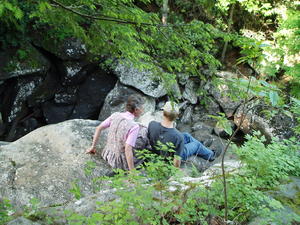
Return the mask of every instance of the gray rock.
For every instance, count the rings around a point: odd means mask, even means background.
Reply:
[[[149,123],[152,121],[154,121],[161,122],[163,117],[162,112],[163,111],[156,111],[154,112],[147,112],[142,115],[141,114],[141,118],[140,116],[137,121],[143,125],[147,127],[148,127]]]
[[[193,131],[192,135],[195,139],[199,140],[202,143],[206,143],[208,140],[212,140],[212,143],[208,148],[212,150],[216,151],[217,156],[219,156],[224,150],[226,146],[227,142],[226,140],[222,139],[221,138],[214,135],[208,133],[204,131],[199,130],[194,132]]]
[[[197,92],[196,94],[197,90],[197,86],[194,81],[190,80],[188,80],[185,86],[185,89],[183,93],[183,98],[187,100],[192,104],[196,104],[198,99]]]
[[[206,183],[208,187],[214,180],[219,178],[222,173],[221,161],[221,157],[213,162],[209,162],[199,157],[193,156],[192,156],[185,162],[182,165],[188,175],[194,177],[196,176],[195,180],[196,179]],[[241,168],[242,165],[240,161],[236,160],[225,160],[224,163],[226,173],[232,173],[237,172],[239,168]]]
[[[93,72],[97,71],[98,74],[108,74],[108,72],[97,67],[97,64],[84,61],[64,61],[60,63],[58,63],[58,68],[60,73],[61,81],[62,85],[66,86],[70,86],[79,85],[84,82],[86,78],[90,76]]]
[[[237,108],[241,105],[241,100],[237,98],[237,99],[234,100],[230,97],[227,95],[230,93],[229,86],[223,83],[215,87],[211,83],[207,83],[204,88],[211,94],[220,106],[221,106],[227,117],[231,117],[234,113]],[[238,76],[239,75],[226,71],[219,71],[215,74],[220,77],[221,81],[224,81],[228,78],[237,78]]]
[[[221,78],[226,78],[224,79],[228,78],[226,79],[231,78],[237,78],[238,76],[238,75],[229,71],[217,71],[216,70],[215,75]]]
[[[65,86],[65,84],[70,83],[70,81],[74,80],[74,77],[76,77],[78,73],[82,70],[85,64],[84,62],[72,61],[63,61],[60,65],[59,70],[61,74],[62,80],[62,82]]]
[[[83,195],[89,194],[93,193],[92,182],[93,178],[105,175],[111,173],[111,169],[104,160],[102,160],[99,154],[105,143],[105,134],[100,137],[98,148],[98,154],[94,155],[85,154],[86,149],[90,147],[93,134],[100,121],[82,120],[71,120],[59,124],[46,126],[38,129],[32,132],[20,139],[12,143],[0,147],[0,195],[4,198],[9,199],[14,206],[19,207],[29,204],[29,201],[33,198],[39,199],[41,207],[56,204],[60,204],[73,199],[73,195],[69,192],[72,182],[77,182]],[[85,171],[88,162],[93,162],[95,167],[89,175]]]
[[[63,59],[65,60],[70,59],[80,59],[84,57],[87,53],[87,49],[85,45],[78,39],[70,39],[65,41],[61,49],[59,49],[60,51],[58,55]]]
[[[8,142],[0,141],[0,146],[2,145],[6,145],[11,143],[9,142]]]
[[[73,200],[62,206],[51,208],[53,209],[43,209],[46,214],[51,216],[55,220],[55,224],[67,224],[66,217],[63,211],[68,211],[72,213],[76,213],[83,216],[88,217],[92,215],[99,207],[99,203],[103,203],[108,202],[119,199],[118,195],[116,194],[117,188],[111,188],[107,183],[111,181],[106,181],[106,184],[102,185],[101,189],[96,193],[92,195],[87,196],[78,200]],[[161,199],[165,201],[169,201],[168,197],[172,191],[176,196],[182,193],[189,189],[193,189],[198,187],[201,188],[210,186],[214,180],[219,178],[222,172],[220,163],[218,163],[208,169],[199,177],[195,178],[188,176],[183,177],[179,179],[174,179],[170,178],[168,185],[166,189],[167,194],[165,194],[165,191],[153,191],[153,197]],[[240,162],[236,161],[225,161],[225,167],[227,172],[233,173],[237,171],[241,167]],[[121,190],[124,191],[134,191],[134,185],[130,182],[125,182]],[[189,173],[189,168],[187,162],[183,167],[185,171]],[[146,188],[150,184],[144,184]],[[152,204],[158,204],[154,200]],[[189,194],[193,192],[187,192]]]
[[[128,85],[140,90],[141,91],[145,94],[152,97],[158,98],[163,96],[167,94],[165,87],[158,81],[153,79],[153,76],[151,72],[147,71],[140,71],[132,66],[128,66],[120,63],[115,67],[115,72],[119,78],[120,82],[123,84]]]
[[[34,222],[23,217],[19,217],[19,218],[13,220],[6,224],[9,225],[40,225],[40,223]]]
[[[85,58],[87,54],[87,50],[86,46],[81,40],[74,38],[69,38],[61,41],[55,42],[53,42],[53,40],[42,39],[38,38],[34,41],[36,43],[35,44],[45,49],[53,54],[59,58],[66,61],[69,60],[77,60]]]
[[[213,127],[215,126],[217,121],[209,116],[212,115],[220,115],[217,113],[221,112],[220,106],[211,98],[208,98],[206,104],[204,105],[198,105],[194,108],[192,120],[193,123],[202,122],[203,122]]]
[[[180,120],[181,122],[182,123],[187,124],[191,123],[192,119],[192,116],[193,110],[192,106],[187,106],[189,107],[186,107],[184,112]]]
[[[71,115],[74,109],[74,105],[59,105],[57,104],[53,101],[48,101],[42,104],[43,115],[47,124],[53,124],[65,121],[66,120],[70,119],[70,115]]]
[[[114,87],[116,83],[117,79],[113,76],[100,70],[95,72],[88,77],[86,79],[83,84],[79,88],[77,98],[77,102],[71,115],[69,119],[81,118],[86,119],[93,118],[97,118],[100,111],[101,107],[104,103],[107,95]]]
[[[220,85],[216,88],[215,89],[212,85],[211,87],[210,85],[209,92],[214,98],[220,106],[221,106],[227,117],[231,117],[239,106],[241,105],[241,101],[237,100],[238,101],[234,101],[228,96],[227,96],[229,89],[228,91],[228,86],[224,85]]]
[[[191,125],[189,124],[178,123],[177,125],[176,123],[176,129],[177,129],[181,132],[193,133],[192,132]]]
[[[121,112],[125,111],[125,108],[127,100],[130,95],[137,95],[143,98],[144,102],[144,112],[152,113],[155,109],[155,102],[154,98],[146,96],[140,93],[134,89],[129,87],[127,87],[118,82],[115,86],[109,93],[106,97],[98,118],[100,120],[104,120],[112,114],[112,113],[117,112]]]
[[[70,87],[63,88],[56,93],[55,92],[54,99],[54,103],[58,105],[73,105],[75,104],[77,100],[77,96],[78,88],[77,86],[68,86]]]
[[[18,81],[16,89],[16,96],[13,100],[13,104],[10,107],[10,111],[7,118],[4,119],[11,123],[16,117],[18,113],[22,110],[22,105],[25,104],[25,103],[29,96],[31,96],[33,93],[42,82],[42,78],[37,76],[33,77],[32,77],[29,79],[20,78]],[[8,105],[7,108],[9,108]]]
[[[192,127],[192,131],[198,131],[202,133],[212,134],[210,133],[212,133],[214,128],[202,122],[199,122],[195,123]]]

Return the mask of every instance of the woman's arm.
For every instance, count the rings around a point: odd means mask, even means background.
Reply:
[[[135,169],[134,168],[133,155],[132,146],[126,143],[125,146],[125,154],[129,170]]]
[[[86,153],[88,153],[95,154],[96,152],[96,145],[97,143],[102,130],[105,129],[102,125],[101,123],[96,129],[93,137],[92,146],[88,149],[87,149]]]

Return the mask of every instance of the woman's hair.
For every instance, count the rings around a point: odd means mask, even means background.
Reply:
[[[130,95],[128,98],[126,106],[126,110],[132,113],[134,112],[136,108],[140,108],[143,104],[143,100],[140,96],[134,95]]]
[[[176,118],[177,120],[177,118],[179,114],[176,112],[171,112],[163,111],[163,115],[170,121],[174,121]]]

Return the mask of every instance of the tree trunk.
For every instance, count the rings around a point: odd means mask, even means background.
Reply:
[[[228,23],[227,32],[228,33],[230,33],[231,28],[233,21],[232,22],[234,8],[235,4],[232,4],[230,10],[230,14]],[[225,42],[222,53],[221,57],[221,61],[224,62],[225,57],[228,45],[228,41],[225,41]]]
[[[168,0],[163,0],[162,16],[162,21],[163,25],[167,25],[167,17],[169,9],[168,6]]]

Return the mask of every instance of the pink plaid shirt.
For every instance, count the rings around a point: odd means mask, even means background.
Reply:
[[[127,134],[126,137],[126,144],[128,144],[132,146],[133,147],[135,146],[136,140],[138,136],[139,129],[139,125],[137,123],[137,125],[130,129]],[[126,112],[121,113],[121,117],[122,116],[126,119],[130,120],[134,120],[134,115],[128,111]],[[101,123],[101,125],[103,128],[107,128],[110,127],[111,121],[111,116],[109,117]]]

